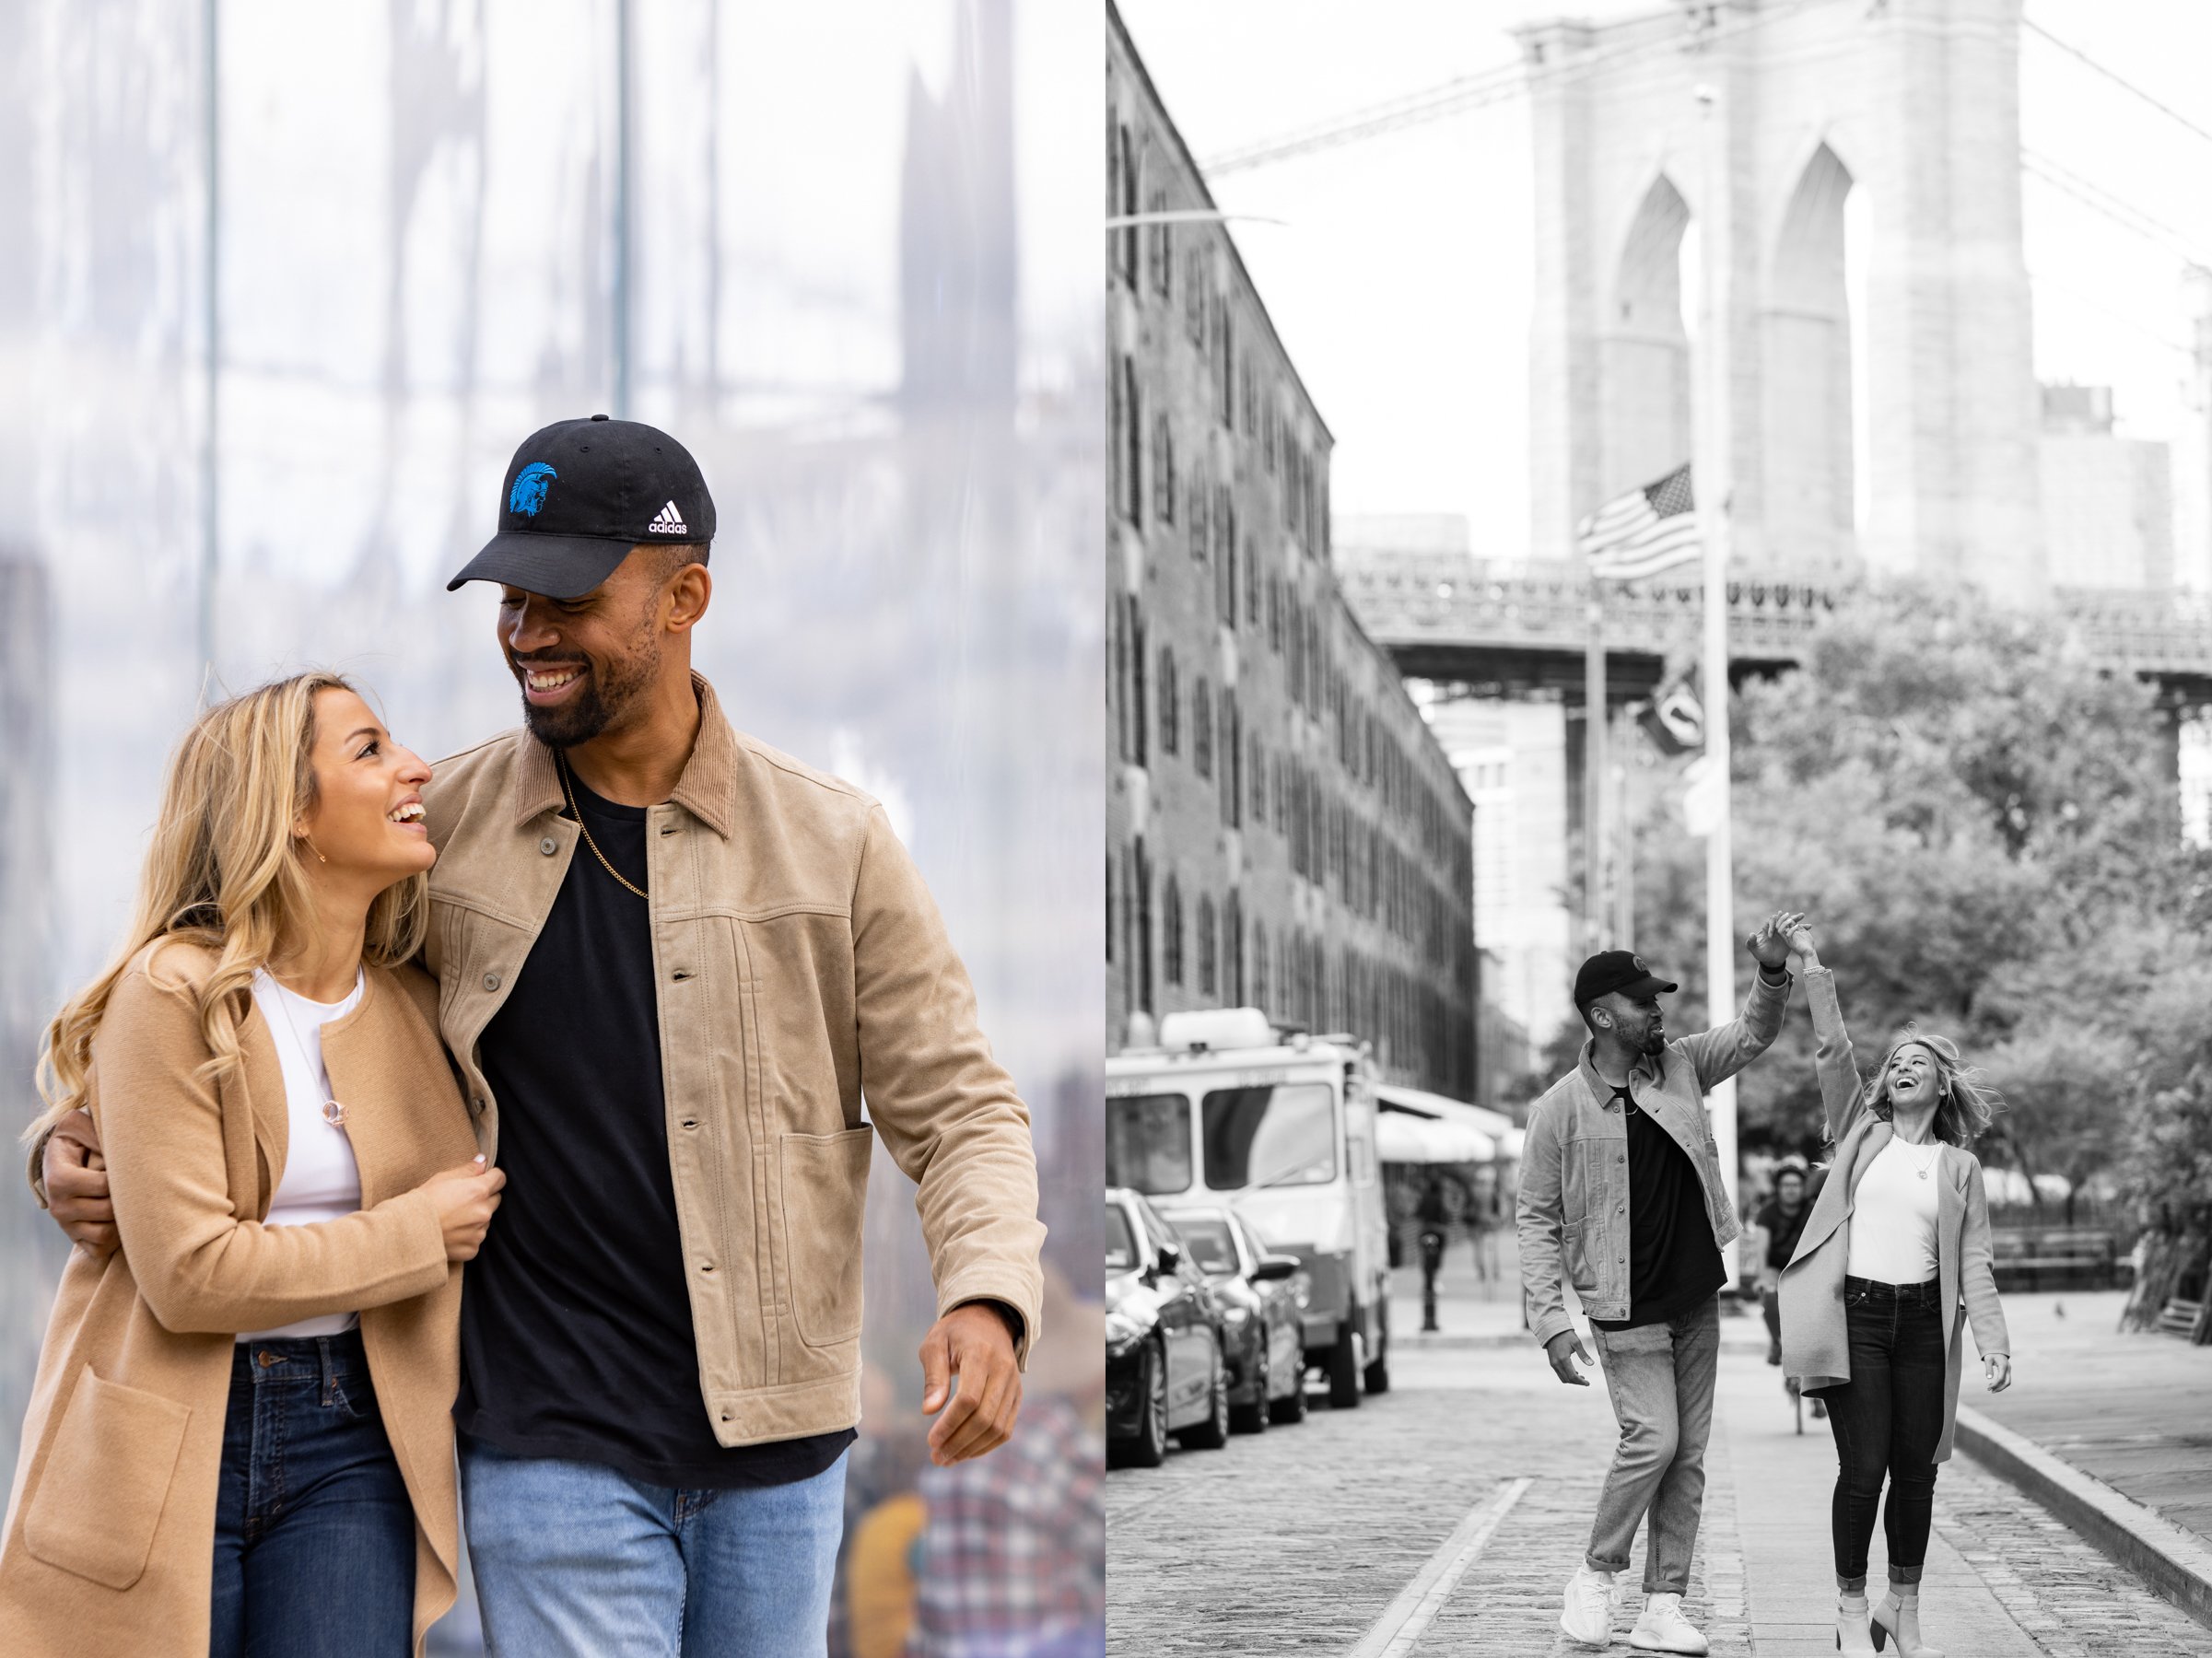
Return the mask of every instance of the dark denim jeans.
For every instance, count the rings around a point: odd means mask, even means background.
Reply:
[[[1926,1556],[1937,1469],[1933,1457],[1942,1437],[1945,1415],[1946,1363],[1937,1280],[1902,1287],[1849,1276],[1845,1290],[1851,1381],[1824,1394],[1839,1458],[1839,1472],[1831,1507],[1835,1570],[1841,1590],[1864,1590],[1876,1514],[1886,1474],[1890,1489],[1882,1512],[1891,1583],[1918,1583]]]
[[[414,1512],[384,1430],[358,1332],[335,1337],[257,1340],[236,1345],[217,1510],[210,1658],[394,1658],[411,1650],[415,1548]]]

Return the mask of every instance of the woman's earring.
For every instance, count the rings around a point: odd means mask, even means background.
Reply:
[[[299,837],[303,843],[309,846],[310,851],[314,853],[319,862],[327,865],[327,860],[308,836],[303,835]]]

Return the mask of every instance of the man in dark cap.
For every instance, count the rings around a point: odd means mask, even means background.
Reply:
[[[498,648],[522,692],[524,726],[439,763],[424,800],[437,861],[425,962],[440,981],[440,1022],[488,1152],[509,1175],[502,1214],[463,1281],[457,1427],[471,1558],[489,1644],[497,1658],[679,1651],[687,1658],[822,1652],[859,1399],[862,1210],[874,1138],[915,1181],[940,1314],[920,1351],[932,1459],[946,1466],[1003,1445],[1013,1428],[1043,1289],[1028,1112],[983,1038],[970,984],[920,877],[875,800],[733,729],[691,661],[691,632],[708,608],[715,507],[691,454],[655,427],[598,415],[551,425],[522,442],[503,478],[497,532],[450,584],[497,583]],[[97,1247],[106,1190],[88,1119],[55,1139],[42,1164],[57,1220]]]
[[[1532,1328],[1562,1383],[1588,1385],[1574,1360],[1589,1360],[1563,1303],[1562,1279],[1572,1282],[1590,1323],[1621,1432],[1584,1561],[1566,1585],[1562,1627],[1576,1640],[1601,1646],[1611,1640],[1614,1582],[1648,1513],[1644,1610],[1629,1640],[1637,1650],[1704,1654],[1708,1643],[1680,1611],[1702,1510],[1703,1452],[1709,1430],[1719,1346],[1717,1293],[1726,1279],[1721,1252],[1740,1231],[1703,1100],[1705,1092],[1760,1056],[1778,1034],[1790,985],[1787,938],[1798,917],[1777,913],[1746,940],[1761,969],[1739,1019],[1713,1031],[1668,1042],[1657,997],[1677,990],[1631,951],[1607,951],[1586,960],[1576,976],[1574,1001],[1589,1034],[1577,1067],[1534,1103],[1526,1130],[1517,1208],[1521,1267]]]

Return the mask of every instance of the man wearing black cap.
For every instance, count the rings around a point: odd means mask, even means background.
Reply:
[[[489,1644],[498,1658],[641,1652],[781,1657],[824,1652],[849,1448],[859,1415],[861,1216],[874,1138],[913,1179],[940,1311],[920,1351],[932,1460],[949,1465],[1006,1442],[1043,1293],[1029,1115],[980,1033],[971,986],[919,874],[873,800],[733,730],[690,661],[691,631],[708,607],[715,508],[693,457],[662,431],[599,415],[544,427],[518,449],[502,484],[498,532],[450,584],[498,583],[497,639],[522,692],[525,727],[439,763],[424,801],[437,847],[426,963],[440,981],[440,1022],[488,1151],[509,1176],[499,1223],[464,1279],[457,1416],[469,1547]]]
[[[1567,1583],[1562,1626],[1574,1640],[1602,1646],[1611,1639],[1614,1575],[1626,1567],[1634,1535],[1649,1516],[1644,1610],[1629,1640],[1639,1650],[1703,1654],[1708,1643],[1680,1612],[1702,1509],[1703,1456],[1710,1424],[1719,1344],[1716,1293],[1726,1280],[1721,1252],[1740,1231],[1703,1104],[1704,1092],[1756,1058],[1778,1034],[1789,988],[1787,938],[1795,917],[1775,915],[1746,941],[1761,969],[1739,1019],[1713,1031],[1668,1042],[1657,997],[1677,990],[1631,951],[1606,951],[1585,961],[1575,978],[1574,1003],[1589,1033],[1579,1065],[1534,1103],[1526,1130],[1517,1210],[1522,1275],[1534,1332],[1562,1383],[1587,1385],[1574,1360],[1589,1360],[1563,1303],[1562,1278],[1571,1281],[1591,1325],[1621,1432],[1584,1561]]]

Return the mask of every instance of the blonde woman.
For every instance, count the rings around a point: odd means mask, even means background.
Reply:
[[[408,963],[421,944],[432,861],[418,792],[430,775],[341,678],[314,672],[270,684],[206,711],[173,755],[128,938],[114,964],[64,1007],[48,1029],[41,1081],[50,1108],[33,1135],[82,1105],[96,1118],[122,1250],[74,1253],[60,1283],[27,1417],[0,1551],[0,1649],[11,1653],[394,1654],[414,1650],[453,1598],[458,1550],[452,1429],[460,1268],[484,1240],[504,1176],[486,1168],[436,1026],[436,987]]]
[[[1820,965],[1810,929],[1799,926],[1787,940],[1802,966],[1818,1041],[1816,1062],[1835,1160],[1780,1283],[1785,1373],[1807,1392],[1824,1395],[1840,1463],[1832,1500],[1832,1533],[1839,1593],[1836,1648],[1846,1655],[1879,1652],[1892,1637],[1902,1658],[1942,1658],[1921,1639],[1919,1602],[1937,1466],[1951,1454],[1966,1324],[1971,1324],[1990,1391],[2010,1384],[2009,1338],[1995,1284],[1983,1169],[1969,1149],[2001,1103],[1945,1038],[1907,1028],[1870,1080],[1859,1077],[1830,972]],[[1881,1506],[1888,1552],[1889,1596],[1870,1608],[1865,1589],[1877,1505]]]

